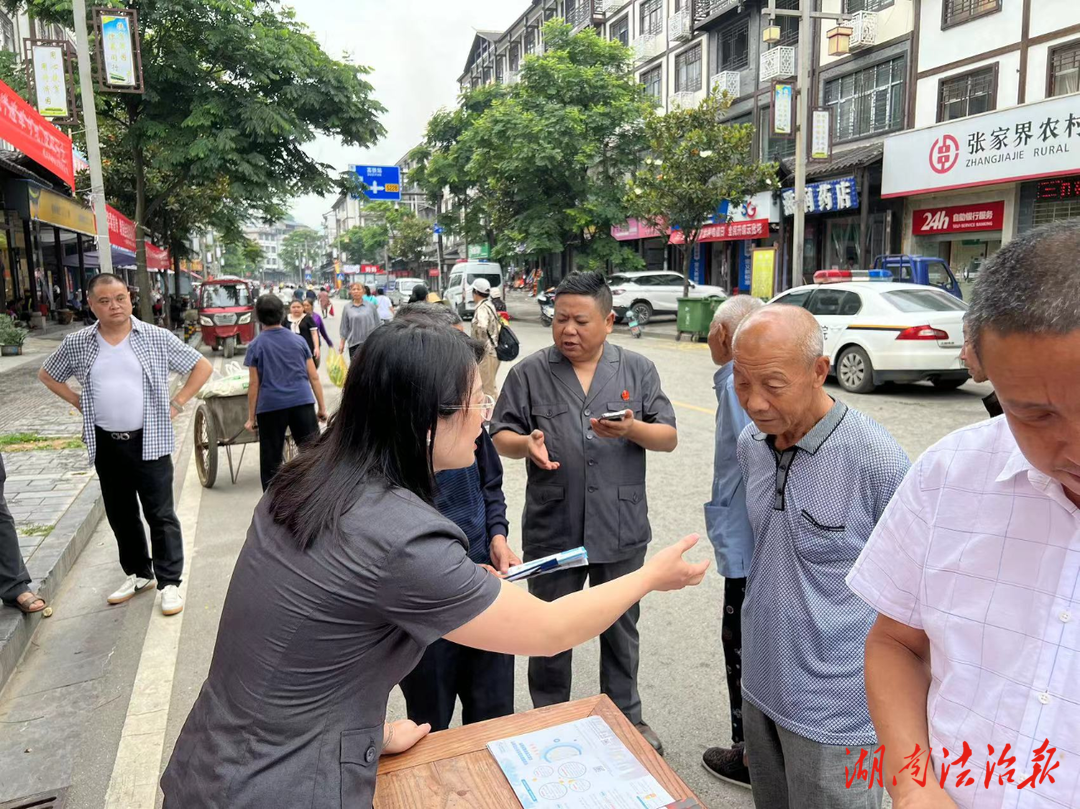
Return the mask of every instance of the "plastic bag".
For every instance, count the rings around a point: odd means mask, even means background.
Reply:
[[[341,389],[344,385],[348,370],[347,366],[341,354],[331,347],[327,347],[326,363],[327,373],[332,384]]]

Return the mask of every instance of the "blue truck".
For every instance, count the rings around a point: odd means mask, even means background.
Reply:
[[[890,271],[894,281],[938,287],[963,301],[963,296],[957,279],[946,262],[941,258],[933,256],[897,255],[878,255],[871,269],[884,269]]]

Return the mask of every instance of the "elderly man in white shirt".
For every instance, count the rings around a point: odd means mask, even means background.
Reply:
[[[866,643],[866,681],[870,712],[884,750],[884,781],[897,809],[1080,807],[1080,271],[1080,222],[1073,220],[1035,230],[1010,242],[984,265],[967,318],[971,345],[997,393],[1005,416],[957,431],[927,451],[905,478],[848,578],[849,586],[880,613]],[[928,778],[913,765],[925,767],[929,752],[933,764]]]

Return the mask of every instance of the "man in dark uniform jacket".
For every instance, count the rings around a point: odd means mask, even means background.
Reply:
[[[523,360],[509,371],[490,430],[498,452],[506,458],[527,459],[528,480],[522,530],[525,561],[585,545],[589,558],[588,567],[565,570],[529,580],[533,595],[549,601],[583,588],[586,578],[595,586],[641,568],[651,536],[646,495],[646,450],[670,452],[678,445],[674,411],[661,386],[655,365],[644,357],[605,342],[614,325],[611,290],[598,273],[572,273],[555,291],[554,344]],[[638,608],[637,604],[601,636],[601,688],[659,751],[663,749],[659,739],[643,721],[637,683],[639,657]],[[569,700],[571,687],[571,655],[569,651],[550,658],[531,658],[529,666],[530,693],[536,708]],[[619,419],[602,418],[618,411]]]

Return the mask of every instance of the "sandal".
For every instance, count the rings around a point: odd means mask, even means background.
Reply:
[[[49,608],[44,599],[35,594],[28,591],[18,598],[13,605],[25,614],[31,614],[44,611]]]

